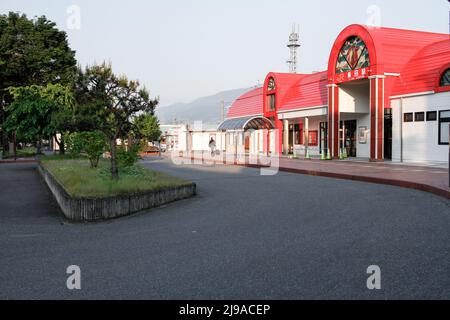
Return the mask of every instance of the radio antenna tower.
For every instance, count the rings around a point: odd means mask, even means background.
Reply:
[[[289,42],[287,46],[290,50],[290,58],[287,62],[287,63],[289,67],[289,73],[297,73],[297,51],[300,46],[301,46],[299,42],[299,28],[298,26],[298,31],[296,33],[295,26],[296,25],[293,25],[292,32],[289,37]]]

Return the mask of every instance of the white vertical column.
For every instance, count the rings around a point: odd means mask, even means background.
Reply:
[[[283,134],[283,153],[286,155],[290,154],[289,153],[289,121],[287,120],[283,120],[283,129],[284,127]]]
[[[294,156],[296,156],[295,147],[295,139],[296,135],[295,126],[295,122],[293,125],[293,133],[292,137],[293,145],[293,152]]]
[[[309,119],[310,118],[306,117],[304,119],[304,137],[305,153],[305,157],[309,155]]]

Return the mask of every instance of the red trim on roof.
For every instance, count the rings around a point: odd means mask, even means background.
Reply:
[[[286,111],[310,107],[321,106],[328,105],[327,94],[328,94],[327,85],[327,71],[322,71],[324,72],[315,73],[304,77],[291,87],[281,104],[279,111]]]
[[[261,87],[259,88],[253,89],[245,93],[236,99],[228,111],[227,118],[233,118],[249,116],[258,115],[263,115],[263,88]]]

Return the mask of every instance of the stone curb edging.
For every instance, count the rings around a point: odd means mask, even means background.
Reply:
[[[130,215],[145,210],[161,206],[168,203],[188,198],[196,195],[196,183],[191,183],[177,187],[167,188],[167,189],[121,196],[116,196],[101,198],[78,198],[70,196],[64,188],[54,177],[50,172],[39,163],[38,170],[44,180],[57,201],[65,217],[69,220],[79,222],[91,222],[111,219]]]

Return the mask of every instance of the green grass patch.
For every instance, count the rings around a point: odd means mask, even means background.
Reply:
[[[80,155],[74,156],[69,153],[63,155],[59,154],[54,154],[46,156],[47,155],[43,155],[41,159],[42,162],[51,161],[73,160],[86,160],[89,165],[89,161],[87,156],[85,155]]]
[[[41,160],[42,164],[66,190],[73,197],[87,197],[92,198],[134,194],[158,190],[190,184],[191,182],[170,176],[166,174],[153,170],[145,168],[138,164],[131,167],[119,169],[119,175],[120,179],[116,181],[111,180],[110,167],[110,161],[102,159],[99,163],[99,168],[91,168],[88,159],[66,159],[62,160],[54,157],[46,157]]]

